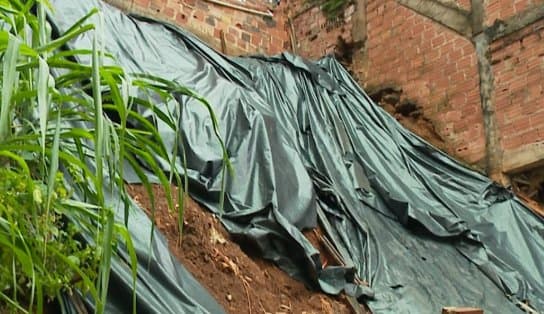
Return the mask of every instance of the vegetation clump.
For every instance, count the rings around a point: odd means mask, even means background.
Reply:
[[[0,281],[1,292],[7,295],[17,293],[25,295],[35,281],[43,286],[44,296],[48,299],[52,299],[58,296],[61,291],[70,291],[80,283],[80,276],[71,266],[75,266],[92,281],[96,280],[100,256],[99,250],[81,240],[80,231],[76,224],[67,222],[62,212],[66,211],[62,204],[68,200],[70,195],[64,184],[62,172],[57,173],[51,203],[51,212],[46,212],[44,196],[47,195],[47,188],[42,182],[33,180],[24,174],[4,167],[0,172],[0,223],[1,233],[11,233],[11,242],[1,244],[12,249],[1,249],[0,254]],[[14,255],[25,256],[25,258],[18,258]],[[12,282],[12,278],[16,278],[16,282]]]
[[[137,175],[153,200],[152,190],[148,177],[151,172],[165,189],[170,210],[178,210],[180,231],[183,224],[183,198],[187,190],[187,177],[180,174],[178,165],[185,167],[184,158],[177,157],[183,146],[178,135],[172,145],[165,145],[156,125],[180,133],[180,97],[191,98],[209,110],[218,142],[222,147],[226,167],[229,161],[218,133],[217,123],[211,107],[206,101],[178,83],[152,76],[125,72],[103,48],[104,40],[100,11],[94,9],[65,31],[54,36],[46,15],[53,10],[48,0],[0,0],[0,164],[0,307],[23,313],[42,313],[47,302],[77,290],[93,301],[96,313],[104,313],[112,260],[116,253],[116,247],[121,241],[130,260],[121,265],[132,271],[132,285],[136,285],[137,260],[130,233],[127,229],[132,203],[125,188],[124,171],[128,166]],[[92,46],[87,49],[73,49],[68,46],[74,38],[86,35],[92,38]],[[175,208],[170,184],[182,185],[176,198],[181,200],[181,206]],[[135,312],[136,295],[133,289],[133,307]],[[174,104],[170,106],[157,106],[157,103]]]
[[[345,10],[349,5],[354,2],[351,0],[306,0],[309,6],[320,6],[321,10],[328,20],[334,20],[341,17]]]

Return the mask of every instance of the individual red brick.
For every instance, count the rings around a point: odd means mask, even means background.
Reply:
[[[166,17],[170,19],[174,19],[176,15],[175,9],[167,7],[162,12]]]
[[[150,3],[150,0],[134,0],[134,5],[141,8],[145,8],[149,7]]]
[[[544,109],[542,108],[541,107],[540,111],[535,112],[534,114],[529,117],[530,125],[531,127],[536,128],[544,128]],[[539,139],[541,140],[544,139],[544,138]]]
[[[214,32],[213,36],[216,38],[220,38],[219,39],[221,38],[221,34],[222,30],[219,28],[214,28]]]

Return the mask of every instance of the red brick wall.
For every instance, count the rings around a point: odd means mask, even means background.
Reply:
[[[485,158],[485,135],[481,107],[478,66],[474,45],[470,40],[399,4],[394,0],[366,0],[366,40],[363,48],[354,55],[351,69],[368,90],[388,83],[402,87],[402,97],[414,101],[421,106],[425,117],[431,120],[437,132],[445,141],[449,152],[470,163],[477,163]],[[216,48],[221,50],[221,30],[224,34],[228,54],[261,53],[272,54],[291,49],[290,28],[295,32],[297,52],[303,56],[314,59],[333,53],[339,44],[339,38],[348,43],[352,41],[354,19],[359,13],[353,4],[335,19],[326,19],[319,6],[308,4],[308,0],[283,0],[281,5],[274,9],[274,18],[268,18],[209,3],[203,0],[108,0],[134,3],[132,9],[174,22],[195,33]],[[493,101],[495,105],[497,125],[502,149],[507,152],[544,139],[544,21],[540,21],[491,44],[492,69],[494,80]],[[484,21],[489,27],[498,19],[503,20],[538,5],[544,4],[544,0],[484,0]],[[264,11],[271,5],[264,0],[223,0]],[[438,0],[470,12],[472,0]],[[288,25],[289,16],[293,26]]]
[[[109,0],[108,2],[124,4],[127,9],[138,13],[148,15],[177,24],[192,32],[207,42],[215,48],[221,51],[221,32],[223,32],[226,46],[226,53],[235,55],[260,53],[275,54],[290,48],[290,41],[287,24],[286,14],[284,14],[286,3],[281,4],[274,11],[272,18],[265,17],[216,4],[203,0]],[[247,0],[243,2],[234,0],[224,0],[222,1],[265,12],[272,6],[263,0]]]
[[[325,55],[334,53],[339,37],[346,42],[351,42],[352,18],[354,10],[354,5],[350,5],[342,14],[332,19],[327,19],[321,10],[319,6],[307,6],[308,2],[300,1],[295,1],[291,7],[293,14],[293,22],[297,43],[297,53],[311,59],[317,59]]]
[[[532,7],[533,6],[544,3],[544,0],[484,0],[485,5],[486,17],[486,25],[491,25],[497,20],[503,20]]]
[[[481,105],[478,68],[474,44],[469,40],[441,25],[399,4],[394,0],[366,0],[366,37],[365,48],[354,57],[351,69],[368,91],[380,86],[393,84],[402,87],[403,97],[414,101],[422,107],[425,117],[432,121],[438,134],[445,140],[449,152],[470,163],[477,163],[485,158],[485,135]],[[540,21],[491,44],[492,70],[494,78],[494,91],[493,100],[495,104],[497,125],[502,149],[507,152],[544,139],[544,21]],[[318,7],[307,11],[298,7],[297,11],[304,12],[295,17],[299,53],[306,57],[317,58],[333,50],[339,36],[350,42],[352,23],[350,19],[353,10],[349,11],[336,28],[327,27],[328,23]],[[503,20],[536,6],[544,4],[544,0],[485,0],[484,5],[484,20],[486,25],[492,25],[498,18]],[[471,0],[438,0],[446,4],[470,11]]]
[[[492,57],[492,65],[495,83],[495,93],[496,115],[502,146],[506,151],[544,140],[544,19],[527,27],[516,33],[495,42],[491,45]]]
[[[387,83],[393,83],[402,87],[404,97],[414,100],[423,107],[424,115],[433,121],[438,132],[450,147],[450,151],[468,162],[475,163],[485,156],[485,141],[479,91],[479,80],[476,57],[474,47],[470,41],[391,0],[368,0],[367,5],[367,18],[368,28],[366,48],[367,62],[359,76],[366,87],[370,88]]]

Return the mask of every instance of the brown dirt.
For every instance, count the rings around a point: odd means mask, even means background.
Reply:
[[[209,291],[228,313],[329,313],[353,313],[344,297],[335,297],[309,290],[300,282],[296,281],[270,262],[248,256],[237,244],[233,242],[218,220],[195,202],[187,197],[185,206],[183,239],[179,247],[179,233],[177,223],[177,214],[168,210],[164,192],[160,187],[154,186],[156,205],[155,221],[160,231],[166,236],[171,251],[204,287]],[[143,187],[139,185],[130,185],[128,190],[132,197],[144,208],[149,209],[150,203]],[[330,256],[325,254],[323,260],[330,264]],[[318,241],[316,236],[311,241]]]
[[[450,150],[443,138],[438,133],[434,125],[430,119],[424,116],[422,108],[416,103],[407,99],[403,99],[402,90],[400,87],[391,85],[391,86],[386,85],[379,88],[375,88],[368,93],[372,100],[381,106],[406,128],[424,139],[436,147],[446,152],[451,155],[454,152]]]
[[[510,177],[513,190],[519,196],[528,203],[528,205],[534,209],[542,215],[544,212],[544,166],[540,167],[530,168],[529,170],[511,175]]]

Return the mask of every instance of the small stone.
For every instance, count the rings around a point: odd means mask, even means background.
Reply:
[[[233,299],[231,294],[227,294],[226,297],[226,298],[229,302],[233,300],[231,299]]]
[[[210,228],[210,239],[211,243],[216,244],[224,244],[227,242],[226,240],[212,225]]]

